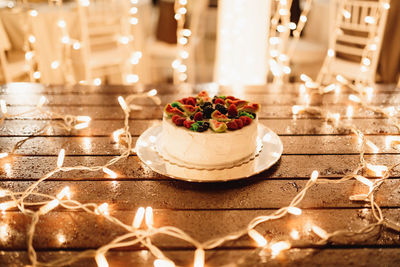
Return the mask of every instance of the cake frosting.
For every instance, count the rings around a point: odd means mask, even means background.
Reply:
[[[217,96],[210,98],[207,93],[203,91],[196,97],[190,97],[181,99],[166,105],[164,109],[161,137],[161,152],[171,157],[192,166],[218,166],[238,163],[248,158],[255,152],[257,144],[257,137],[258,119],[256,115],[260,108],[258,104],[253,103],[230,96]]]

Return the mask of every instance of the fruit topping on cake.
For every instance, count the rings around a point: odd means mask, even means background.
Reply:
[[[256,103],[250,103],[247,101],[239,99],[233,96],[215,96],[211,99],[206,91],[202,91],[195,97],[189,97],[178,100],[166,105],[164,109],[164,114],[169,117],[176,126],[183,127],[196,132],[205,132],[210,128],[213,132],[222,133],[228,131],[232,131],[240,129],[252,123],[252,120],[256,119],[256,114],[260,109],[260,105]]]

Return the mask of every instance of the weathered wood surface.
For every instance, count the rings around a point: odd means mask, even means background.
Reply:
[[[346,126],[335,128],[319,116],[303,114],[294,117],[291,113],[292,104],[302,104],[304,100],[299,97],[299,85],[286,85],[280,88],[267,87],[246,89],[244,98],[262,103],[260,121],[279,134],[284,145],[284,153],[278,163],[270,169],[249,179],[223,183],[191,183],[174,180],[156,173],[142,163],[134,153],[111,167],[120,177],[116,180],[108,178],[101,172],[74,171],[57,173],[39,186],[38,193],[55,194],[68,184],[73,192],[72,198],[85,203],[109,203],[111,213],[124,222],[130,224],[138,206],[152,206],[155,210],[155,226],[170,225],[180,227],[201,242],[243,228],[254,217],[268,214],[285,205],[304,187],[311,172],[316,168],[324,178],[337,179],[352,171],[359,163],[357,139]],[[21,192],[56,166],[57,154],[62,147],[66,150],[65,166],[83,165],[88,166],[102,165],[121,152],[111,139],[112,131],[123,127],[123,114],[116,100],[118,95],[125,95],[155,88],[159,91],[163,103],[191,94],[193,87],[159,86],[132,87],[116,86],[86,87],[82,86],[67,87],[63,86],[45,87],[37,85],[21,84],[0,87],[0,98],[6,100],[11,115],[33,109],[42,94],[50,101],[44,108],[63,114],[87,115],[92,117],[90,128],[70,133],[56,129],[26,141],[12,158],[0,159],[0,187]],[[299,217],[291,215],[277,221],[260,225],[257,229],[272,242],[291,238],[289,234],[293,228],[299,231],[302,241],[292,240],[293,249],[274,259],[254,248],[254,243],[247,237],[223,244],[221,248],[206,253],[207,266],[219,266],[233,262],[238,266],[308,266],[313,265],[334,266],[396,266],[400,264],[399,235],[386,229],[376,231],[351,243],[339,239],[328,246],[316,248],[309,242],[319,240],[307,228],[310,223],[316,224],[329,232],[340,229],[356,230],[373,221],[369,206],[361,202],[353,202],[348,199],[350,195],[367,193],[368,188],[352,180],[339,184],[321,184],[311,188],[301,204],[304,215]],[[100,247],[125,231],[105,221],[101,216],[91,216],[79,211],[72,212],[60,208],[40,218],[34,241],[35,247],[39,249],[39,258],[46,261],[61,256],[75,255],[84,249]],[[348,100],[349,91],[344,90],[340,95],[330,94],[323,97],[311,94],[311,104],[345,116],[348,103],[354,106],[353,119],[344,119],[347,127],[353,125],[365,133],[380,149],[377,154],[367,148],[366,159],[371,163],[393,165],[400,163],[400,151],[385,143],[388,136],[399,135],[399,131],[380,115],[360,108]],[[1,216],[1,223],[7,223],[10,231],[0,243],[0,266],[22,266],[28,263],[26,251],[26,234],[31,218],[24,216],[14,208]],[[28,137],[52,120],[37,113],[6,119],[0,127],[0,152],[10,151],[15,143]],[[376,199],[386,217],[394,221],[400,221],[400,167],[394,169],[390,178],[379,188]],[[106,254],[111,266],[151,266],[155,259],[139,245]],[[162,107],[157,107],[148,101],[138,101],[145,106],[142,111],[133,111],[129,122],[134,140],[147,128],[160,123]],[[179,265],[190,265],[193,260],[193,247],[184,242],[157,235],[153,240]],[[376,86],[371,103],[386,106],[399,106],[400,92],[391,85]],[[94,260],[83,260],[73,266],[95,266]],[[65,236],[67,242],[60,244],[56,237],[61,234]],[[200,85],[193,88],[198,91],[209,85]],[[41,199],[28,198],[34,202]]]

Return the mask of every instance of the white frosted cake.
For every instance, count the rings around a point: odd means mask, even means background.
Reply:
[[[244,160],[249,157],[255,152],[257,144],[257,134],[258,120],[255,114],[261,109],[259,105],[235,98],[231,96],[216,96],[211,99],[206,92],[202,92],[196,97],[192,97],[184,98],[166,105],[164,109],[164,113],[162,125],[161,142],[162,152],[172,158],[192,166],[220,166],[237,163]]]

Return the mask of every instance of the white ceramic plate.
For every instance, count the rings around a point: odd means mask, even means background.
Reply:
[[[143,132],[137,141],[136,146],[136,152],[140,159],[150,168],[154,171],[160,174],[176,179],[195,182],[219,182],[247,178],[266,170],[276,163],[282,155],[283,149],[282,143],[278,135],[264,125],[259,124],[258,129],[258,145],[254,154],[250,157],[239,163],[234,166],[219,167],[216,169],[198,169],[192,166],[188,166],[184,163],[176,159],[172,159],[163,153],[160,144],[161,125],[155,125]]]

